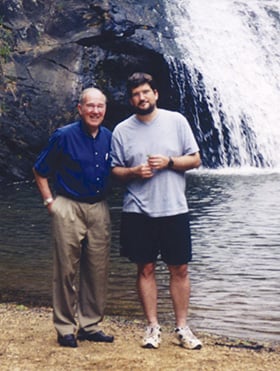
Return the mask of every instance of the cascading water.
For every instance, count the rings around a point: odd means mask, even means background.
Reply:
[[[181,95],[180,110],[189,118],[201,148],[203,163],[205,167],[226,167],[245,166],[280,168],[280,0],[251,0],[245,1],[223,0],[179,0],[170,2],[166,0],[165,5],[168,20],[174,26],[175,40],[181,56],[166,56],[170,69],[171,79]]]

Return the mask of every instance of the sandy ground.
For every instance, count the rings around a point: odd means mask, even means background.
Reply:
[[[164,370],[193,371],[214,370],[229,371],[234,370],[243,371],[280,371],[280,344],[263,344],[239,340],[232,340],[221,337],[211,336],[201,333],[196,333],[203,342],[203,348],[199,350],[186,350],[175,344],[171,328],[163,328],[162,341],[161,347],[157,350],[143,349],[140,346],[144,323],[128,321],[122,318],[106,317],[101,326],[104,332],[115,335],[115,340],[113,344],[95,343],[86,341],[79,344],[78,348],[67,348],[59,346],[56,341],[56,334],[52,324],[52,308],[38,307],[29,308],[21,305],[1,303],[0,308],[0,370],[22,371],[45,370],[55,371],[66,370],[116,370],[120,371],[133,370],[149,371]]]

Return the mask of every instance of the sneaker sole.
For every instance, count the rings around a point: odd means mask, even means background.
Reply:
[[[202,344],[199,344],[192,348],[188,346],[188,345],[181,342],[181,341],[177,339],[171,342],[173,343],[173,344],[177,346],[179,346],[185,349],[192,350],[200,350],[202,348]]]
[[[159,345],[157,346],[152,345],[154,344],[149,343],[141,346],[146,349],[158,349],[159,347]]]
[[[203,345],[199,344],[194,347],[190,347],[186,344],[180,343],[179,345],[185,349],[194,350],[199,350],[203,347],[201,346]]]

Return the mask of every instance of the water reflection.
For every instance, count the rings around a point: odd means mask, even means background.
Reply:
[[[279,327],[280,322],[279,307],[280,302],[279,271],[280,254],[279,249],[279,210],[277,205],[280,192],[279,174],[218,175],[202,174],[190,178],[188,195],[192,212],[193,237],[195,254],[194,262],[191,267],[192,271],[193,291],[192,304],[195,308],[194,316],[200,328],[233,336],[247,336],[260,339],[279,339],[280,332]]]
[[[280,191],[280,174],[219,174],[203,172],[189,173],[187,178],[188,188],[187,194],[191,211],[194,259],[190,267],[192,283],[192,291],[190,313],[190,320],[193,327],[199,330],[225,335],[261,340],[279,340],[280,316],[279,312],[280,300],[279,273],[280,254],[279,247],[279,212],[278,203]],[[51,255],[49,225],[49,217],[43,207],[37,189],[33,183],[4,186],[0,196],[0,267],[1,271],[0,280],[1,300],[29,301],[35,304],[51,304]],[[142,318],[142,311],[138,302],[135,286],[136,268],[118,255],[119,221],[121,209],[121,189],[115,189],[110,201],[113,226],[113,237],[107,313]],[[165,266],[159,262],[157,269],[157,277],[160,288],[159,299],[159,315],[162,322],[173,324],[173,312],[169,294],[168,274]]]

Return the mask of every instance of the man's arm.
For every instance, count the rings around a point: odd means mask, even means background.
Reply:
[[[39,175],[37,171],[33,168],[34,177],[41,195],[44,202],[47,200],[49,201],[47,205],[45,205],[49,208],[53,201],[53,198],[51,190],[49,184],[48,179]]]
[[[134,179],[138,178],[143,179],[152,178],[153,174],[151,167],[147,164],[140,164],[140,165],[133,167],[125,167],[117,166],[112,169],[112,174],[121,181],[125,182]]]
[[[199,167],[201,165],[201,161],[199,152],[190,155],[186,155],[175,157],[171,157],[172,161],[173,162],[171,167],[170,168],[177,171],[182,171],[182,172]],[[153,169],[161,170],[164,169],[168,168],[168,165],[170,161],[170,157],[165,156],[161,155],[151,155],[153,156],[149,156],[148,163],[151,167]]]
[[[154,169],[159,170],[167,169],[170,161],[170,157],[165,156],[161,155],[153,155],[149,156],[148,163],[139,165],[135,167],[123,167],[117,166],[112,169],[112,173],[115,177],[124,182],[128,181],[132,179],[139,178],[144,179],[151,178],[154,174],[152,170]],[[185,155],[177,157],[172,157],[173,164],[171,169],[182,172],[199,167],[201,163],[199,151],[195,153],[190,155]]]

